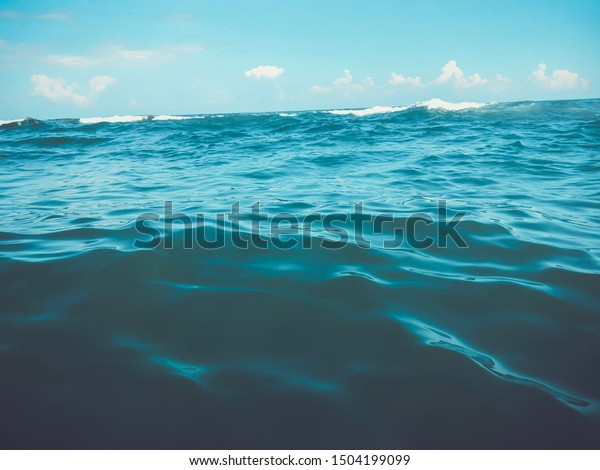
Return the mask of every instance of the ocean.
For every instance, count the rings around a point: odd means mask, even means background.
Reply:
[[[600,439],[600,100],[493,103],[450,103],[436,99],[409,106],[344,110],[175,116],[126,116],[41,120],[33,118],[0,122],[0,447],[13,449],[96,448],[251,449],[596,448]]]

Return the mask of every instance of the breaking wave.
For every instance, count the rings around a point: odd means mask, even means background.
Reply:
[[[127,123],[143,121],[167,121],[172,120],[177,121],[181,120],[200,119],[205,117],[203,116],[190,116],[168,115],[124,115],[122,116],[100,117],[79,118],[79,122],[82,124],[114,123]]]
[[[379,114],[395,113],[417,108],[425,108],[431,110],[458,111],[473,109],[478,109],[487,106],[492,103],[470,102],[462,102],[454,103],[445,101],[437,98],[422,102],[418,102],[412,105],[396,107],[386,106],[378,106],[362,109],[354,109],[332,110],[326,112],[336,115],[351,115],[359,117],[369,116]]]

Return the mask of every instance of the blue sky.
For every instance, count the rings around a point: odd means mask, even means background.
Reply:
[[[185,114],[406,105],[435,97],[450,101],[500,101],[600,97],[600,1],[529,1],[327,0],[97,1],[0,1],[0,119],[105,116],[119,114]]]

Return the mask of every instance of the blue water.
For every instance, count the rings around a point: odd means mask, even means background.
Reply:
[[[409,107],[282,113],[0,121],[0,448],[595,448],[600,440],[600,172],[600,100],[452,104],[436,100]],[[350,214],[360,202],[365,213],[393,215],[405,223],[416,212],[431,218],[417,227],[418,239],[431,234],[432,246],[384,246],[394,229],[366,230],[371,246],[364,246],[344,222],[329,232],[317,224],[311,232],[286,237],[300,243],[288,249],[277,248],[267,234],[267,247],[238,248],[230,239],[235,225],[218,222],[237,203],[246,214],[257,201],[266,215]],[[438,206],[443,202],[449,215],[465,214],[456,229],[467,246],[440,246]],[[218,249],[206,249],[194,241],[200,226],[227,241]],[[165,229],[165,203],[194,223],[172,220],[172,234]],[[135,230],[140,214],[156,232]],[[252,232],[250,219],[239,227],[245,236]],[[322,240],[339,241],[337,250],[322,246]]]

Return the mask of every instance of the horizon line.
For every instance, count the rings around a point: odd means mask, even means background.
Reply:
[[[175,116],[179,117],[204,116],[225,116],[247,114],[266,114],[289,113],[319,112],[365,110],[377,108],[408,108],[434,100],[438,100],[451,104],[474,103],[482,105],[487,105],[532,102],[530,103],[541,102],[583,101],[599,100],[600,96],[591,98],[573,98],[551,99],[541,99],[537,100],[525,99],[510,101],[484,101],[480,102],[470,101],[461,101],[453,102],[434,97],[424,100],[418,101],[405,105],[384,105],[378,104],[369,106],[353,107],[320,108],[304,109],[293,109],[261,111],[247,111],[223,112],[172,114],[166,113],[117,114],[113,114],[110,116],[69,116],[46,118],[37,118],[33,116],[5,119],[0,119],[4,124],[24,121],[30,119],[41,121],[78,119],[108,118],[109,117],[124,117],[128,116],[137,117]]]

